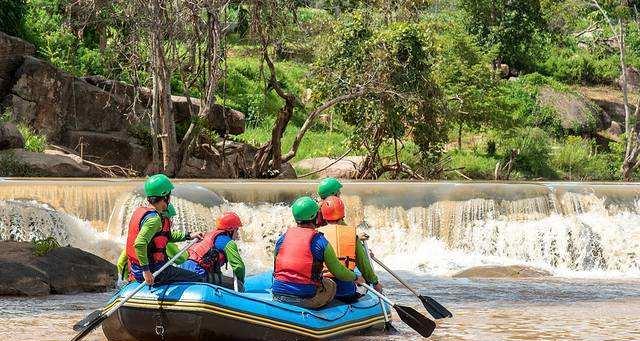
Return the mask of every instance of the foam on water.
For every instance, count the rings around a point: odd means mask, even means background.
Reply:
[[[611,198],[593,193],[558,192],[552,191],[525,197],[493,198],[471,193],[472,199],[438,200],[423,203],[416,201],[414,207],[394,204],[391,197],[386,205],[371,204],[369,198],[357,195],[344,195],[348,210],[347,222],[354,224],[364,221],[370,226],[360,230],[370,235],[369,245],[376,255],[395,268],[439,276],[448,276],[466,268],[483,265],[530,265],[548,270],[557,276],[615,278],[640,277],[640,199]],[[29,200],[0,200],[0,240],[29,240],[52,236],[64,245],[70,244],[114,261],[125,243],[128,221],[135,208],[146,201],[137,191],[129,191],[117,196],[110,194],[111,212],[99,214],[109,219],[95,226],[92,220],[85,220],[71,213],[53,209],[51,205]],[[236,211],[243,220],[241,250],[251,273],[271,268],[273,261],[273,247],[276,240],[293,222],[289,209],[285,203],[232,203],[222,200],[216,205],[209,200],[204,187],[198,187],[198,195],[189,199],[189,191],[172,199],[178,214],[174,219],[174,228],[205,231],[214,227],[215,217],[228,210]],[[98,216],[82,208],[88,217]]]

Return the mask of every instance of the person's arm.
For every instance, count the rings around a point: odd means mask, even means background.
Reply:
[[[339,280],[346,281],[355,281],[358,277],[355,273],[344,266],[339,260],[330,244],[327,244],[324,250],[324,260],[325,264],[330,272]]]
[[[173,258],[180,250],[179,246],[173,242],[171,242],[166,245],[166,253],[168,257],[169,258]],[[189,255],[188,251],[184,251],[175,261],[174,264],[179,265],[183,264],[187,259],[188,259]]]
[[[117,275],[119,279],[124,280],[125,280],[128,274],[128,259],[126,251],[126,249],[124,249],[121,253],[118,259],[117,264]]]
[[[190,236],[189,232],[182,231],[176,230],[171,230],[171,235],[170,242],[181,242],[190,239]]]
[[[151,214],[145,218],[143,222],[140,230],[134,242],[134,246],[137,258],[143,271],[149,271],[149,263],[147,255],[147,249],[148,245],[155,234],[161,230],[162,224],[160,216],[156,214]]]
[[[357,266],[365,280],[370,284],[374,286],[378,284],[378,279],[372,267],[369,256],[366,251],[364,246],[360,240],[356,240],[356,262]]]
[[[224,249],[225,254],[228,262],[230,264],[232,269],[235,276],[240,282],[244,283],[245,273],[245,266],[243,261],[241,257],[236,243],[232,240],[227,243]]]

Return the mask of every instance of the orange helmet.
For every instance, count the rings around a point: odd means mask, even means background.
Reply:
[[[344,203],[339,197],[335,196],[330,196],[325,199],[322,203],[321,208],[321,212],[324,219],[328,221],[337,221],[343,219],[345,216],[345,208]]]
[[[242,223],[240,218],[236,213],[232,212],[224,212],[217,220],[217,228],[223,230],[230,230],[228,231],[234,230],[242,226]]]

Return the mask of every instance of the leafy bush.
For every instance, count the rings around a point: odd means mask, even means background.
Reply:
[[[551,154],[551,140],[548,134],[543,130],[539,128],[521,127],[508,132],[502,143],[501,150],[503,155],[509,155],[511,150],[517,150],[518,154],[516,158],[515,169],[528,178],[555,178],[556,174],[550,167],[549,163]]]
[[[23,30],[24,16],[26,12],[26,5],[25,0],[0,0],[0,31],[10,35],[19,36],[22,34]]]
[[[48,238],[37,240],[32,240],[32,244],[34,248],[34,254],[39,257],[43,256],[52,250],[60,247],[60,246],[56,239],[52,237],[48,237]]]
[[[538,71],[559,81],[571,84],[610,84],[614,83],[620,74],[618,65],[619,61],[615,54],[604,57],[598,58],[588,51],[581,50],[575,51],[571,49],[551,50],[548,58],[537,65]]]
[[[0,154],[0,177],[34,177],[44,175],[39,172],[33,170],[27,165],[19,161],[11,151],[2,151]]]
[[[46,145],[46,137],[42,135],[35,134],[27,125],[19,124],[18,129],[22,135],[25,142],[25,149],[32,152],[44,152]]]
[[[455,169],[461,169],[460,172],[472,179],[493,179],[495,170],[496,164],[501,161],[498,157],[482,154],[470,151],[459,151],[455,150],[447,154],[451,157],[450,168]],[[463,177],[457,175],[457,173],[449,173],[448,177],[452,179],[460,179]]]
[[[580,137],[572,136],[568,136],[564,142],[558,148],[554,153],[552,160],[553,167],[565,174],[563,178],[570,180],[576,178],[580,178],[585,175],[585,168],[588,166],[592,159],[592,155],[595,145],[593,141],[587,140]]]

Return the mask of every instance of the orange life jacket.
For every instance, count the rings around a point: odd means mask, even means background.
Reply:
[[[166,247],[171,237],[171,219],[162,216],[162,229],[153,236],[147,247],[148,258],[150,264],[162,263],[167,261]],[[134,243],[140,231],[143,219],[149,214],[153,212],[157,212],[153,207],[139,207],[134,212],[129,223],[126,250],[129,266],[132,264],[141,265],[136,254]]]
[[[321,280],[321,270],[323,262],[319,262],[315,261],[311,250],[311,243],[314,236],[318,233],[315,229],[311,228],[290,227],[285,234],[284,239],[279,249],[275,260],[274,271],[274,278],[279,281],[297,284],[314,284],[319,285]]]
[[[230,231],[217,229],[207,233],[201,241],[189,248],[189,259],[193,260],[199,264],[204,269],[209,272],[216,270],[226,263],[226,258],[224,253],[215,249],[215,243],[218,236],[229,232]]]
[[[356,228],[352,226],[344,225],[330,224],[317,230],[322,232],[334,250],[338,259],[341,261],[344,266],[353,271],[356,266]],[[325,265],[323,269],[323,275],[326,277],[334,277],[329,271]]]

